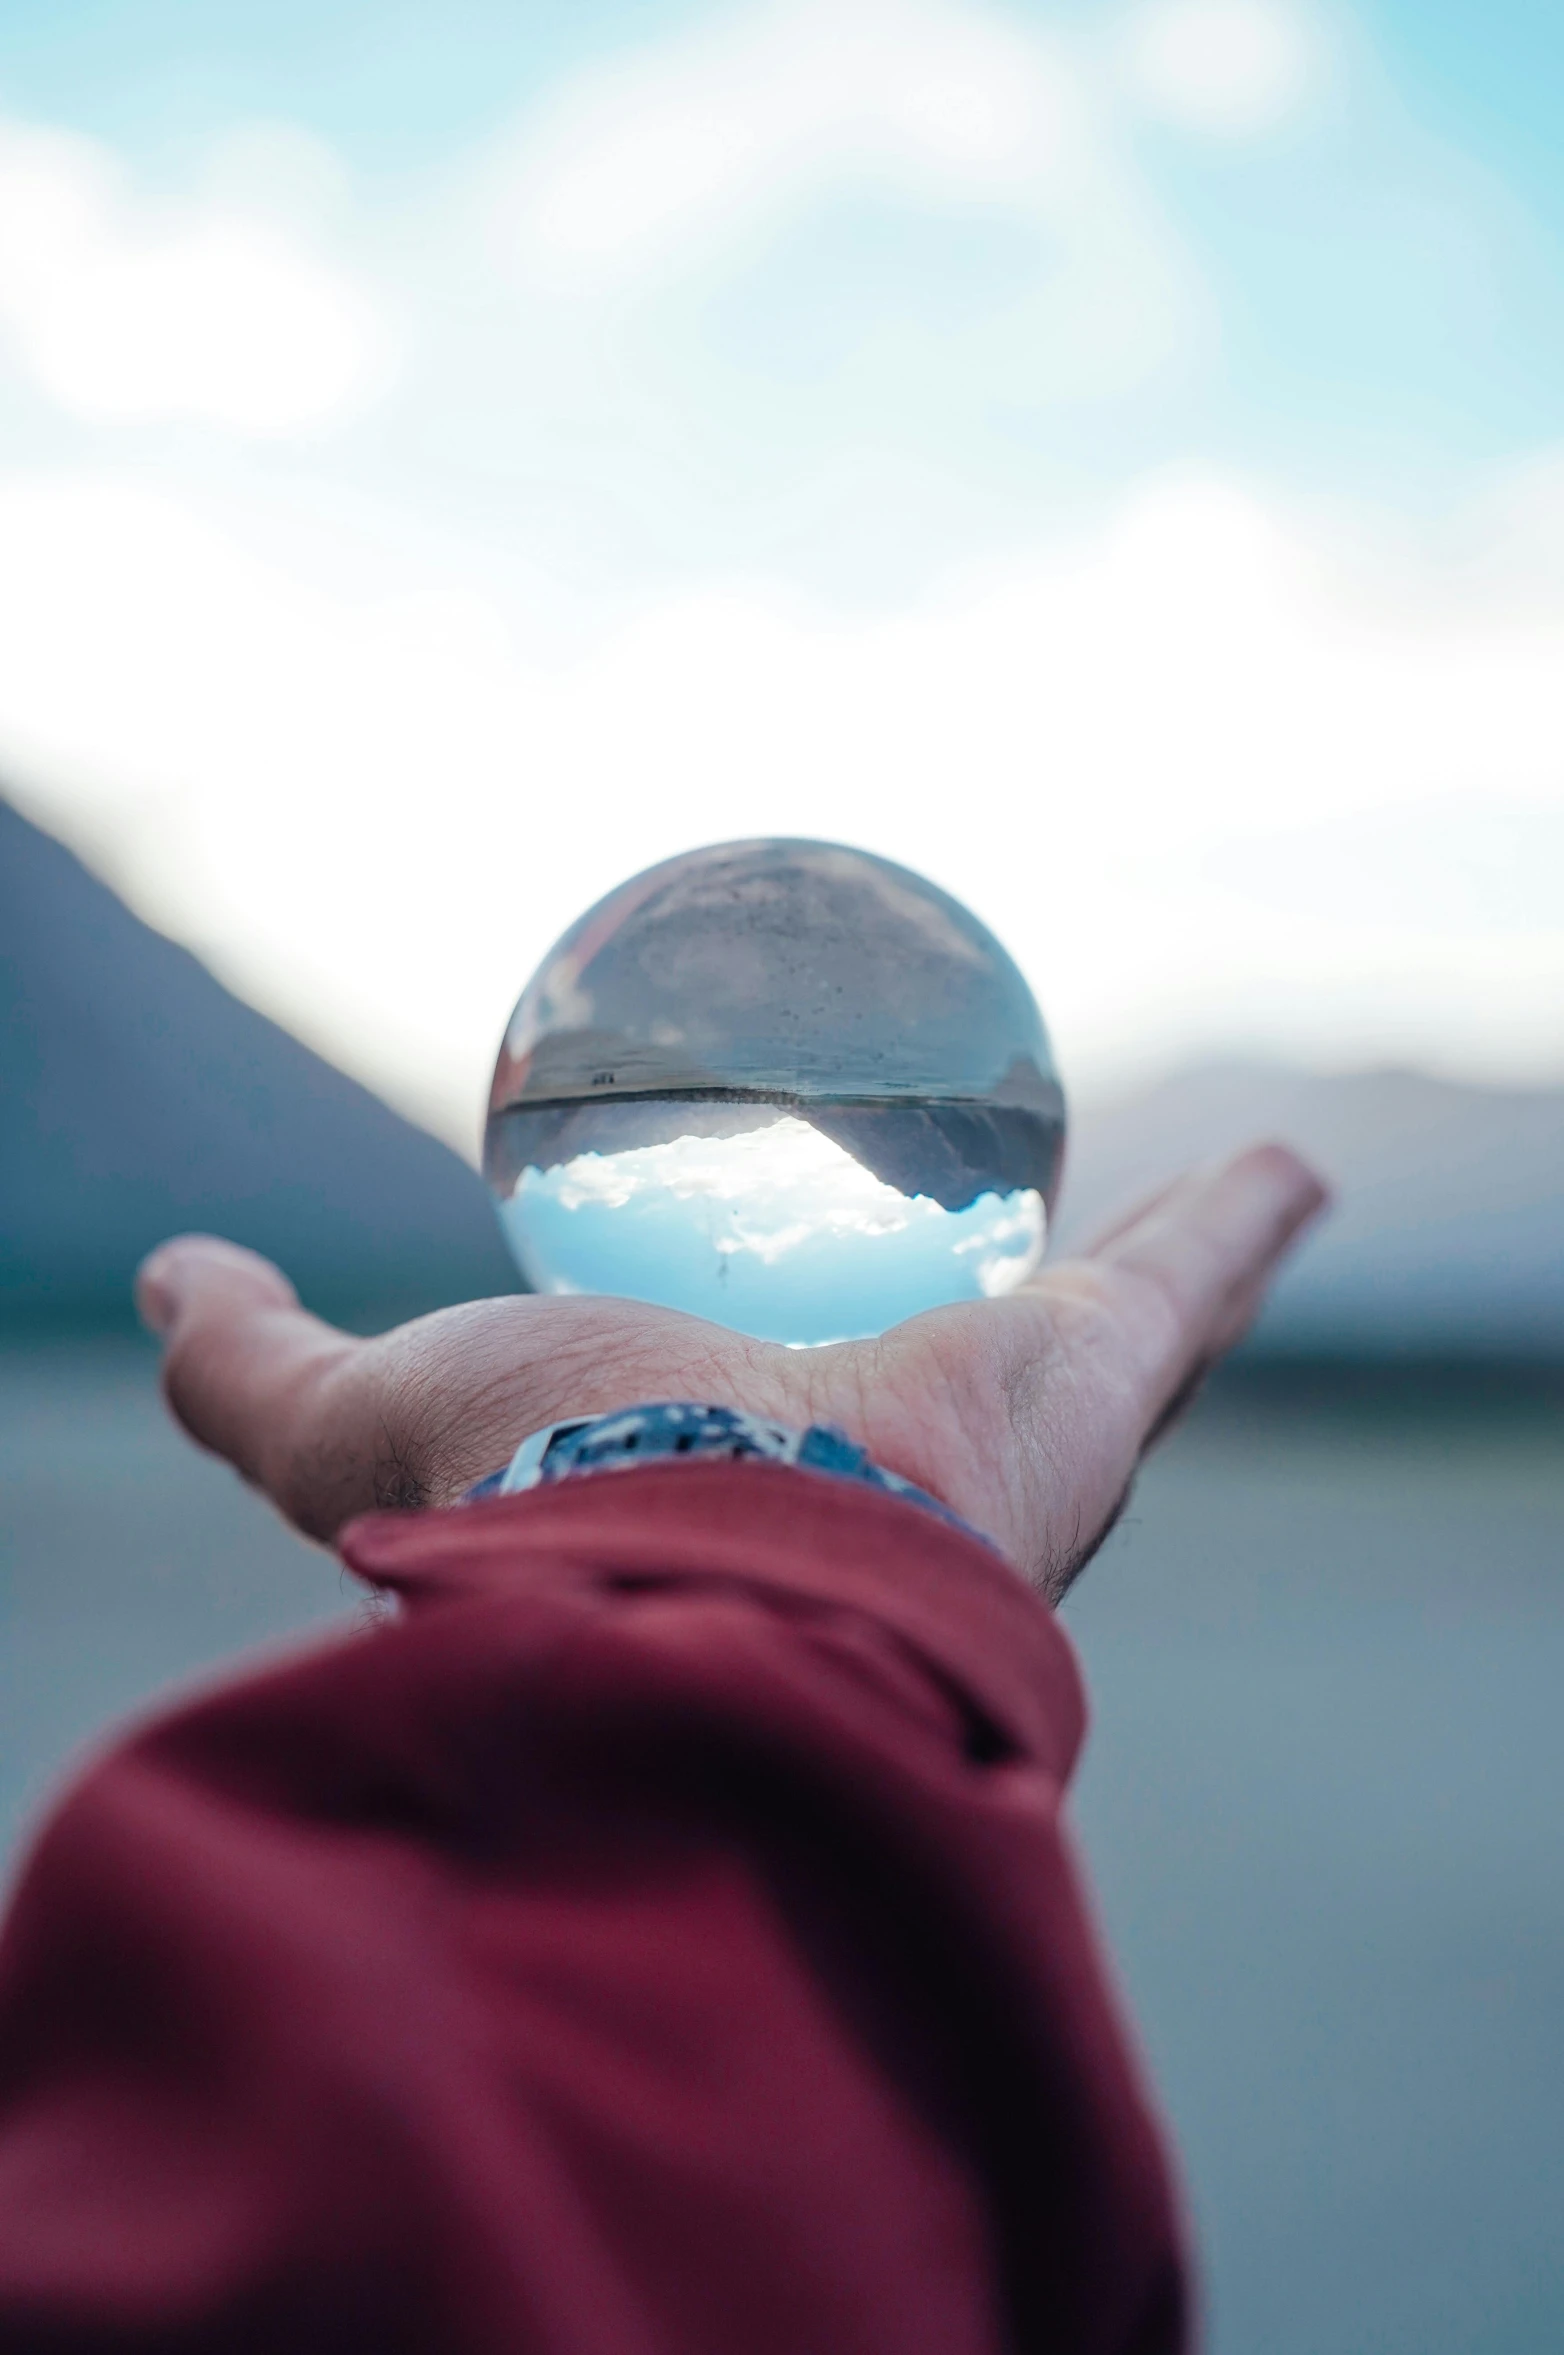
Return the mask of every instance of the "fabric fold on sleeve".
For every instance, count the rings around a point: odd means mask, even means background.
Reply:
[[[370,1517],[345,1533],[344,1559],[401,1606],[393,1616],[207,1694],[142,1729],[77,1785],[37,1843],[0,1942],[0,2344],[8,2350],[428,2349],[444,2355],[998,2355],[1171,2355],[1186,2344],[1181,2236],[1160,2137],[1107,1982],[1060,1808],[1085,1725],[1079,1676],[1058,1622],[989,1548],[896,1498],[780,1465],[705,1463],[613,1473],[439,1514]]]

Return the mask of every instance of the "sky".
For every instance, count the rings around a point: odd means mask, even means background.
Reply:
[[[551,941],[589,902],[642,865],[703,841],[779,832],[850,840],[927,872],[994,926],[1035,984],[1071,1085],[1110,1090],[1207,1054],[1278,1054],[1324,1068],[1403,1062],[1493,1082],[1564,1077],[1564,14],[1519,0],[616,0],[5,0],[0,10],[0,775],[8,792],[239,990],[470,1152],[504,1017]]]
[[[873,1335],[930,1305],[1004,1295],[1025,1281],[1041,1259],[1047,1226],[1042,1196],[1034,1190],[986,1191],[954,1211],[925,1194],[907,1195],[807,1122],[788,1116],[736,1134],[676,1137],[615,1152],[589,1151],[546,1170],[531,1165],[499,1207],[502,1226],[535,1290],[623,1294],[740,1325],[748,1333],[798,1346]]]

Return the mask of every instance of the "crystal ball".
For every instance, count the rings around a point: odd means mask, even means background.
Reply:
[[[917,874],[857,849],[781,838],[710,846],[664,862],[624,883],[581,917],[549,953],[515,1006],[497,1062],[485,1135],[484,1170],[523,1278],[538,1292],[616,1294],[690,1312],[761,1338],[801,1346],[870,1335],[934,1306],[1007,1293],[1026,1280],[1041,1259],[1063,1153],[1065,1109],[1042,1019],[1025,979],[997,940],[964,906]]]

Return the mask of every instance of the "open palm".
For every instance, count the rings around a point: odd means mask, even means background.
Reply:
[[[144,1316],[166,1339],[165,1385],[173,1408],[195,1438],[228,1459],[307,1534],[328,1541],[352,1515],[375,1506],[443,1505],[505,1461],[527,1432],[558,1419],[667,1398],[731,1405],[793,1425],[826,1420],[843,1426],[880,1463],[925,1487],[989,1536],[1054,1600],[1109,1527],[1143,1450],[1196,1379],[1246,1329],[1279,1258],[1324,1198],[1316,1177],[1288,1151],[1267,1145],[1176,1185],[1077,1258],[1052,1265],[1013,1296],[923,1313],[875,1339],[793,1351],[669,1310],[609,1297],[506,1297],[445,1310],[368,1341],[347,1336],[304,1312],[283,1274],[255,1254],[205,1236],[166,1243],[144,1264],[137,1291]]]

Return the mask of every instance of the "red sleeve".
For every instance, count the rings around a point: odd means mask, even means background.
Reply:
[[[1178,2230],[1160,2145],[1107,1988],[1059,1810],[1084,1721],[1075,1664],[1058,1625],[989,1550],[908,1503],[841,1480],[754,1463],[646,1467],[443,1514],[373,1517],[347,1532],[347,1562],[404,1604],[395,1616],[181,1707],[108,1756],[67,1799],[32,1854],[0,1944],[0,2343],[9,2355],[249,2355],[998,2355],[1168,2355],[1185,2344]]]

